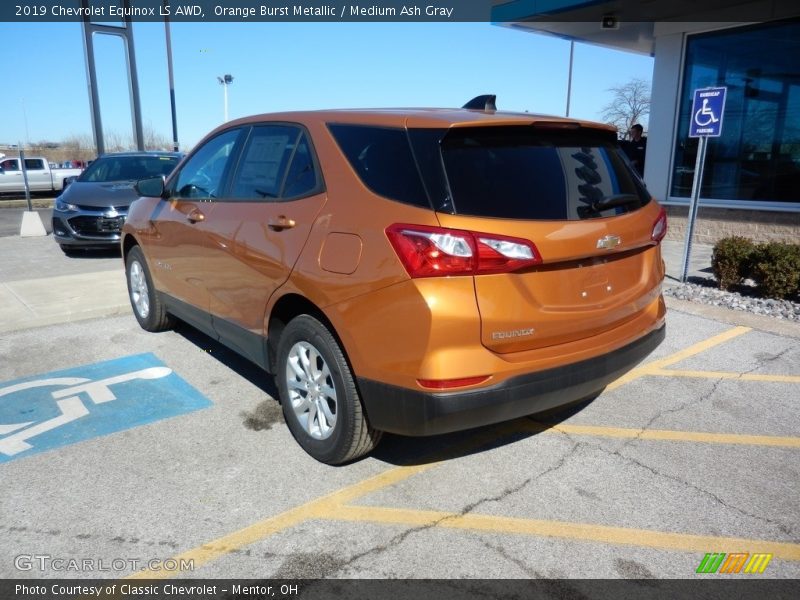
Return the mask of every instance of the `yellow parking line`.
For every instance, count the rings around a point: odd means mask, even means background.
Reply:
[[[688,370],[656,369],[649,372],[648,375],[675,377],[700,378],[725,379],[734,379],[744,381],[773,382],[782,383],[800,383],[800,376],[788,375],[780,375],[749,373],[743,374],[732,372],[708,371]]]
[[[345,504],[367,494],[390,486],[437,466],[440,462],[433,460],[421,465],[395,468],[269,518],[264,519],[244,528],[172,557],[178,561],[192,560],[196,568],[245,546],[252,544],[306,520],[323,518],[341,511]],[[657,370],[731,339],[750,330],[744,327],[736,327],[665,358],[655,361],[635,370],[611,384],[607,389],[613,389],[646,374],[651,370]],[[457,449],[451,449],[451,453],[463,452],[520,432],[519,421],[495,427],[473,436]],[[146,570],[129,576],[130,579],[159,579],[179,576],[180,571]],[[642,437],[639,430],[633,430]]]
[[[775,557],[787,560],[800,561],[800,544],[751,539],[675,533],[652,530],[550,520],[541,520],[474,514],[463,515],[454,513],[376,507],[342,506],[327,515],[327,519],[402,525],[416,527],[429,526],[496,533],[551,537],[609,544],[626,545],[689,552],[756,552],[772,553]]]
[[[520,422],[520,427],[532,431],[544,433],[548,432],[601,437],[624,438],[635,438],[643,440],[662,441],[674,441],[723,444],[765,446],[796,448],[800,448],[800,437],[787,437],[741,434],[664,430],[645,430],[633,428],[622,428],[565,424],[550,424],[529,420]]]
[[[394,484],[436,466],[438,462],[409,467],[398,467],[304,504],[275,516],[265,519],[239,530],[172,557],[179,562],[193,560],[196,568],[242,547],[252,544],[278,532],[296,525],[303,521],[325,515],[342,504],[369,493]],[[128,579],[158,579],[174,577],[179,572],[162,570],[146,570],[130,575]]]
[[[434,456],[424,464],[394,468],[269,518],[264,519],[244,528],[172,557],[181,565],[181,560],[193,560],[196,568],[245,546],[252,544],[306,520],[323,517],[342,505],[368,494],[390,486],[435,467],[439,465],[446,456]],[[463,443],[444,451],[448,454],[456,454],[470,451],[507,436],[520,434],[519,430],[511,422],[478,432]],[[146,570],[128,576],[127,579],[164,579],[178,576],[180,571]]]
[[[608,385],[606,389],[610,391],[648,374],[698,354],[750,331],[752,329],[747,327],[737,326],[705,340],[699,342],[667,357],[650,362],[634,369]]]

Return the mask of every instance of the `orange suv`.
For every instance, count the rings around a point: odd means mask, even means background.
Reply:
[[[226,123],[206,136],[167,178],[142,180],[123,230],[122,247],[131,302],[136,319],[148,332],[168,328],[176,317],[207,333],[275,375],[286,422],[299,444],[316,459],[333,465],[349,461],[374,449],[384,431],[407,435],[441,434],[511,419],[591,397],[647,356],[664,339],[665,308],[660,290],[664,272],[659,243],[666,232],[666,213],[652,198],[618,146],[614,130],[606,125],[537,115],[497,112],[489,95],[458,109],[345,110],[258,115]]]

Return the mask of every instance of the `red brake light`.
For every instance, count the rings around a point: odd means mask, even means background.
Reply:
[[[541,263],[541,257],[532,241],[519,238],[437,227],[417,225],[395,224],[386,229],[387,236],[404,267],[412,278],[457,275],[473,275],[511,272],[529,266]]]
[[[652,228],[651,239],[657,243],[661,241],[665,237],[667,230],[667,217],[665,209],[662,207]]]

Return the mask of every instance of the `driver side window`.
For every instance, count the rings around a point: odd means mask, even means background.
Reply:
[[[231,129],[217,136],[204,144],[185,164],[178,175],[172,188],[172,196],[177,198],[192,199],[215,199],[223,193],[227,172],[228,162],[240,133],[241,129]]]

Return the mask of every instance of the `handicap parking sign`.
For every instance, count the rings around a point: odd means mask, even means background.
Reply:
[[[727,88],[723,87],[702,88],[694,91],[689,137],[719,137],[721,132]]]
[[[0,463],[70,444],[211,406],[209,400],[177,375],[151,352],[7,382],[0,382]]]

